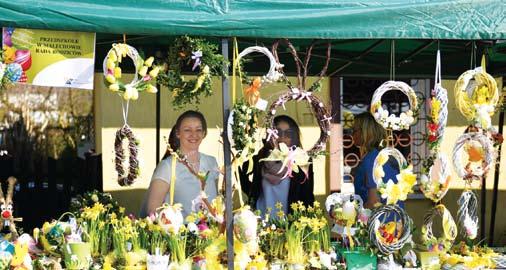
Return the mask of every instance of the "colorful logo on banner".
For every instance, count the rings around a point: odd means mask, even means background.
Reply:
[[[20,64],[23,70],[22,76],[19,82],[43,86],[67,87],[89,89],[93,89],[94,62],[95,44],[95,33],[90,33],[12,28],[3,28],[3,37],[4,63],[10,63],[15,62]]]

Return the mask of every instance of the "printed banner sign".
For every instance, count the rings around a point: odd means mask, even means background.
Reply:
[[[20,83],[28,83],[43,86],[68,87],[87,89],[93,89],[94,64],[95,44],[95,33],[42,30],[14,28],[3,28],[2,40],[4,53],[4,62],[7,63],[17,62],[22,66],[23,72]]]

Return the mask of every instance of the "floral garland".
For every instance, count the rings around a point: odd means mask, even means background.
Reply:
[[[122,95],[125,100],[138,100],[138,93],[144,91],[151,93],[155,93],[159,90],[151,83],[157,77],[160,70],[159,66],[153,66],[154,57],[149,57],[145,62],[139,55],[139,54],[135,48],[129,45],[124,43],[120,44],[113,44],[106,57],[103,63],[103,72],[108,89],[114,92],[122,92]],[[122,75],[122,71],[120,65],[125,57],[128,57],[132,60],[135,67],[135,72],[134,77],[131,82],[125,83],[121,81]]]
[[[414,91],[410,86],[403,82],[397,81],[387,81],[380,86],[374,93],[372,98],[370,111],[378,123],[382,125],[385,129],[398,130],[409,129],[409,127],[415,123],[415,117],[418,111],[418,104],[417,97]],[[401,113],[399,117],[392,114],[390,116],[388,110],[383,109],[381,99],[384,93],[393,90],[398,90],[405,94],[409,100],[410,108],[408,111]]]
[[[495,79],[489,74],[485,70],[483,63],[482,66],[475,69],[464,72],[458,79],[455,85],[454,90],[456,105],[459,110],[468,121],[472,121],[475,125],[483,129],[487,130],[492,127],[491,121],[491,117],[494,113],[495,109],[499,102],[499,91]]]
[[[386,255],[389,255],[399,250],[410,240],[411,236],[412,221],[405,211],[405,210],[395,205],[385,205],[374,210],[369,220],[368,228],[369,232],[370,241],[378,248],[380,252]],[[385,217],[390,215],[394,215],[400,219],[398,223],[394,221],[383,224],[382,221]]]
[[[445,205],[439,204],[426,214],[424,218],[424,223],[421,230],[422,239],[428,251],[442,252],[446,251],[450,249],[454,241],[457,236],[457,227],[453,218],[447,208],[446,210]],[[433,231],[432,226],[434,218],[438,215],[442,217],[443,233],[441,237],[437,238],[433,235]]]
[[[114,142],[115,152],[115,168],[117,172],[118,176],[118,183],[122,186],[128,186],[134,183],[135,179],[138,177],[140,173],[138,157],[138,149],[139,141],[135,137],[133,132],[128,125],[124,125],[123,127],[116,132],[115,143]],[[125,161],[125,156],[123,150],[123,140],[127,139],[128,141],[129,159],[127,169],[128,167],[128,172],[125,176],[125,169],[124,165]]]
[[[254,154],[256,149],[255,144],[256,144],[256,140],[254,136],[258,128],[258,118],[260,113],[260,110],[254,107],[249,106],[245,100],[242,99],[235,103],[228,119],[229,129],[228,136],[233,148],[237,151],[237,156],[245,155],[249,156]]]
[[[177,108],[181,108],[188,104],[199,104],[201,95],[208,96],[212,95],[212,76],[227,76],[224,66],[227,62],[218,51],[218,47],[202,38],[194,38],[187,36],[183,36],[176,39],[173,44],[169,49],[168,58],[168,71],[159,77],[160,84],[164,85],[172,92],[174,99],[171,103]],[[198,70],[197,78],[186,80],[182,74],[184,69],[191,66],[192,73]]]
[[[399,201],[403,201],[407,199],[407,195],[413,192],[413,188],[416,183],[416,174],[412,173],[413,165],[407,165],[406,159],[404,157],[398,150],[392,147],[386,147],[380,151],[374,161],[373,170],[373,179],[377,186],[382,198],[387,200],[386,203],[390,205],[395,204]],[[397,180],[396,184],[391,178],[385,184],[382,179],[385,175],[383,167],[387,162],[390,156],[394,157],[398,163],[400,168],[400,173],[396,176]]]
[[[486,175],[488,171],[492,166],[496,154],[491,141],[486,135],[478,132],[462,134],[457,140],[453,149],[453,164],[458,176],[466,181],[479,180]],[[464,166],[461,161],[464,156],[462,151],[466,151],[468,156],[466,165]]]

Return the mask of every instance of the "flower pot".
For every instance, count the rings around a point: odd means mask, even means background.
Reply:
[[[91,254],[91,248],[89,243],[79,242],[75,243],[71,243],[65,244],[63,248],[65,267],[70,270],[75,270],[88,269],[92,261]]]
[[[377,269],[377,257],[364,249],[364,248],[359,247],[352,249],[339,249],[339,252],[344,259],[346,263],[347,269],[368,270],[373,270]]]
[[[165,270],[168,268],[170,255],[152,255],[148,254],[147,257],[147,270]]]

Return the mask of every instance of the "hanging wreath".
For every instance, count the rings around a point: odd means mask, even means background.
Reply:
[[[450,249],[454,241],[457,236],[457,226],[450,212],[441,204],[439,204],[426,214],[424,218],[424,223],[421,230],[422,235],[422,239],[428,251],[440,252],[444,252]],[[436,216],[442,217],[442,223],[443,235],[438,238],[434,236],[432,227],[433,221]]]
[[[476,125],[484,129],[488,129],[492,127],[491,118],[499,101],[499,91],[495,79],[483,69],[485,67],[480,67],[475,69],[464,72],[458,79],[455,85],[454,90],[456,105],[459,110],[468,121],[472,121]]]
[[[266,75],[262,76],[261,81],[263,83],[273,83],[279,81],[284,75],[279,71],[284,65],[280,64],[268,48],[259,46],[253,46],[245,49],[239,54],[236,60],[239,64],[239,67],[242,72],[241,63],[245,56],[252,53],[259,53],[263,54],[268,58],[270,63],[269,65],[269,69]],[[252,82],[245,78],[246,82],[249,84]]]
[[[378,88],[375,91],[372,98],[370,111],[376,121],[386,129],[397,130],[409,129],[409,127],[415,123],[415,117],[418,111],[418,104],[417,97],[413,89],[406,83],[399,81],[387,81]],[[410,108],[407,112],[402,112],[399,117],[398,117],[393,114],[389,115],[389,111],[383,108],[381,99],[384,93],[395,90],[400,91],[408,97]]]
[[[138,148],[139,142],[135,137],[133,132],[128,125],[124,125],[123,127],[116,132],[115,143],[114,142],[115,150],[115,168],[117,172],[118,176],[118,181],[119,185],[124,186],[128,186],[133,184],[135,180],[139,175],[140,171],[139,169],[138,152]],[[123,147],[123,143],[124,139],[128,141],[128,165],[125,165],[125,156]],[[127,170],[124,170],[126,166]]]
[[[373,179],[382,198],[387,200],[386,204],[395,204],[399,201],[403,201],[407,199],[407,195],[413,192],[413,188],[416,183],[416,175],[412,171],[412,165],[408,165],[406,160],[402,154],[396,149],[392,147],[386,147],[379,152],[373,163]],[[389,157],[393,157],[397,162],[401,172],[396,176],[397,182],[396,184],[391,178],[385,183],[382,181],[385,174],[383,167],[388,161]]]
[[[274,117],[278,108],[281,107],[285,108],[285,104],[290,101],[302,102],[307,102],[310,106],[320,128],[320,135],[317,141],[307,153],[313,158],[325,152],[326,142],[330,135],[330,125],[332,117],[321,100],[310,92],[305,91],[301,91],[295,88],[294,88],[286,93],[281,95],[276,101],[272,103],[268,110],[266,118],[267,130],[267,141],[274,143],[278,136],[278,132],[274,123]]]
[[[287,44],[295,61],[297,69],[297,74],[298,84],[295,88],[283,73],[282,76],[289,90],[285,93],[279,96],[277,100],[271,104],[267,113],[265,123],[266,123],[267,141],[274,144],[278,138],[278,132],[274,123],[274,118],[276,111],[280,106],[286,109],[285,104],[290,101],[294,101],[299,102],[303,101],[309,104],[319,126],[320,130],[320,136],[316,142],[308,152],[296,146],[288,147],[284,144],[280,144],[279,149],[274,149],[266,160],[279,160],[283,161],[283,166],[288,169],[284,177],[291,174],[292,170],[297,171],[300,166],[307,176],[307,170],[309,166],[310,159],[324,153],[325,146],[330,134],[330,124],[332,119],[331,115],[320,99],[313,95],[313,91],[319,89],[320,83],[327,70],[330,59],[331,44],[327,41],[327,55],[325,65],[319,74],[318,78],[306,92],[308,67],[311,57],[311,52],[317,41],[312,42],[306,52],[306,57],[303,62],[299,58],[295,49],[291,43],[286,39],[277,40],[273,45],[272,50],[275,59],[279,64],[279,58],[277,52],[278,47],[281,41]],[[282,66],[278,66],[279,72],[283,72],[282,71]]]
[[[138,93],[145,91],[149,93],[155,93],[159,90],[151,83],[156,79],[161,68],[153,65],[154,57],[149,57],[145,62],[140,56],[136,49],[133,47],[124,43],[119,44],[113,44],[106,57],[103,62],[103,72],[108,89],[114,92],[122,92],[122,95],[125,100],[138,100]],[[129,57],[133,62],[135,69],[135,73],[133,79],[129,83],[121,82],[122,70],[120,65],[125,57]]]
[[[491,168],[495,158],[495,150],[490,139],[486,135],[476,132],[471,133],[467,133],[460,136],[457,140],[453,149],[453,164],[458,176],[466,181],[479,180],[486,175],[489,169]],[[466,165],[463,165],[462,159],[466,157],[467,155],[467,161]],[[468,154],[464,156],[464,150]]]
[[[403,209],[395,205],[385,205],[374,210],[369,220],[368,228],[370,240],[379,250],[382,254],[389,255],[399,250],[410,240],[411,236],[412,220]],[[398,222],[394,221],[384,223],[383,220],[390,216],[395,216],[395,220],[399,220]]]
[[[478,200],[476,194],[470,190],[465,190],[461,195],[458,201],[459,208],[457,214],[458,218],[458,222],[461,234],[464,237],[472,240],[476,238],[478,230],[479,219],[478,217],[477,210]]]
[[[168,55],[168,69],[167,73],[160,76],[159,83],[167,87],[172,92],[174,99],[171,103],[177,108],[181,108],[188,104],[199,104],[201,95],[208,96],[212,95],[212,76],[227,76],[224,66],[227,62],[219,52],[217,45],[211,43],[201,38],[194,38],[187,36],[183,36],[174,40],[173,45],[170,47]],[[197,76],[195,79],[186,80],[182,72],[187,69]]]
[[[449,189],[449,185],[451,180],[451,173],[449,169],[448,159],[442,153],[438,153],[436,157],[433,161],[431,166],[426,174],[422,174],[420,180],[420,188],[424,195],[428,198],[435,202],[439,202],[445,195]]]
[[[236,62],[233,64],[239,66],[233,67],[239,71],[239,76],[242,77],[241,72],[242,72],[240,63],[243,58],[247,55],[254,52],[262,53],[268,57],[270,61],[270,67],[268,73],[261,77],[257,77],[250,82],[250,86],[244,90],[244,98],[235,103],[228,118],[228,138],[232,146],[237,152],[237,156],[243,156],[243,161],[256,152],[256,141],[254,137],[258,127],[258,119],[261,112],[257,103],[261,100],[259,91],[262,83],[272,83],[278,81],[283,75],[277,71],[282,65],[278,63],[272,54],[266,47],[254,46],[247,48],[237,55]]]

